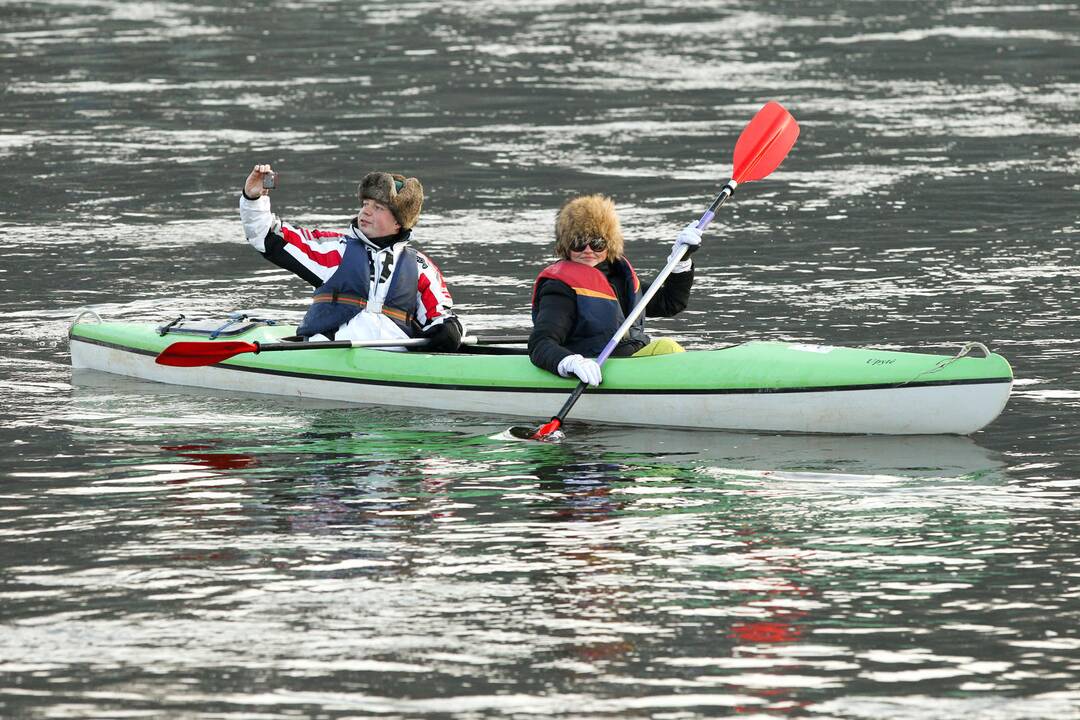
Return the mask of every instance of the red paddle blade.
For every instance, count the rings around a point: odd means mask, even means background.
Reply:
[[[754,116],[741,133],[734,150],[733,173],[732,179],[739,183],[763,179],[779,166],[790,150],[799,135],[799,127],[792,115],[781,105],[774,101],[770,101]]]
[[[542,426],[533,434],[532,439],[537,440],[542,440],[559,431],[559,429],[562,423],[558,418],[553,418],[552,420]]]
[[[258,352],[258,346],[254,343],[238,341],[204,342],[192,341],[184,341],[171,344],[156,357],[156,363],[169,366],[184,367],[198,367],[212,365],[243,353]]]

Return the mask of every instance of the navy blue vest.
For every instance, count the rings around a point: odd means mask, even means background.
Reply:
[[[346,239],[346,247],[340,264],[334,274],[321,286],[314,291],[313,300],[296,334],[308,338],[318,333],[331,337],[342,324],[347,322],[367,306],[371,284],[371,270],[367,246],[357,238]],[[415,319],[417,288],[419,276],[416,251],[407,245],[398,258],[391,275],[382,313],[390,318],[412,338],[418,330]]]
[[[563,347],[587,357],[597,357],[625,319],[625,314],[618,300],[618,296],[605,274],[593,267],[567,260],[563,260],[547,267],[539,275],[533,289],[532,314],[535,321],[537,311],[536,300],[536,290],[541,280],[549,278],[562,281],[575,292],[577,307],[577,318]],[[617,345],[613,356],[629,356],[650,342],[644,331],[644,312],[631,325],[625,338]],[[630,299],[632,308],[642,297],[638,277],[624,257],[613,262],[623,267],[622,277],[624,284],[624,296]]]

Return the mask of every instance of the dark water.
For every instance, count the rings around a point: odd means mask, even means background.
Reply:
[[[1080,153],[1080,13],[1072,3],[570,2],[93,2],[0,2],[0,233],[0,402],[0,717],[581,717],[1080,718],[1080,492],[1077,256]],[[757,337],[942,351],[978,339],[1010,358],[1019,381],[1002,418],[972,438],[820,438],[631,430],[577,425],[562,445],[506,444],[487,440],[506,420],[202,393],[69,370],[65,330],[79,307],[92,306],[109,320],[221,315],[240,308],[296,319],[306,303],[303,284],[265,263],[244,243],[234,207],[241,182],[254,162],[271,162],[283,174],[274,209],[297,222],[336,226],[354,210],[354,183],[368,169],[399,169],[422,177],[428,196],[417,239],[440,263],[470,329],[527,329],[529,284],[549,255],[554,210],[573,193],[608,192],[618,203],[636,267],[659,268],[679,227],[698,216],[729,175],[734,138],[755,110],[768,99],[783,101],[803,126],[798,146],[771,179],[741,188],[705,240],[691,309],[651,328],[697,348]]]

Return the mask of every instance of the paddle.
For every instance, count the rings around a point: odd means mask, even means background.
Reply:
[[[277,351],[294,351],[328,349],[398,347],[423,348],[431,342],[425,338],[400,339],[266,343],[238,341],[180,341],[167,346],[155,359],[158,364],[179,367],[199,367],[212,365],[241,354]],[[462,345],[526,344],[528,336],[468,336],[462,339]]]
[[[733,175],[697,222],[697,228],[703,230],[713,221],[716,212],[727,200],[739,184],[764,178],[777,168],[792,147],[799,134],[799,127],[790,113],[777,102],[771,101],[761,108],[746,126],[737,140],[733,156]],[[623,336],[642,313],[649,302],[670,274],[674,266],[683,259],[686,249],[684,245],[682,251],[675,254],[652,282],[651,286],[634,307],[601,352],[596,361],[601,366],[614,350]],[[522,427],[510,427],[507,433],[514,438],[544,440],[557,434],[566,416],[588,386],[583,380],[575,388],[565,403],[551,420],[534,430]]]

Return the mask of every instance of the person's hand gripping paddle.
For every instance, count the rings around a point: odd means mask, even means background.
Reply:
[[[732,178],[727,182],[697,223],[697,228],[702,231],[713,221],[716,212],[732,194],[739,184],[765,178],[780,165],[798,137],[799,127],[791,114],[777,102],[768,102],[750,121],[739,136],[734,150]],[[602,365],[614,350],[623,336],[640,315],[676,265],[685,256],[685,245],[682,252],[675,252],[604,348],[596,360],[597,364]],[[557,414],[538,428],[512,427],[504,434],[516,439],[548,440],[562,438],[560,430],[565,418],[586,388],[588,384],[583,381],[578,384]]]

